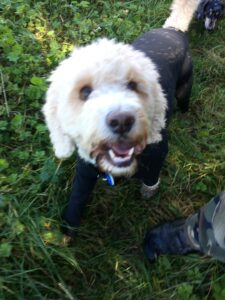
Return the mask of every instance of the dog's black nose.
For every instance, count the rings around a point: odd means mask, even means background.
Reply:
[[[121,134],[127,133],[131,130],[135,122],[135,118],[134,115],[128,112],[113,112],[109,113],[106,120],[107,122],[108,127],[110,128],[113,133]]]

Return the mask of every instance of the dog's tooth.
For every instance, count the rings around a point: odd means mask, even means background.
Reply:
[[[116,157],[112,149],[109,150],[109,155],[111,159],[114,159]]]
[[[118,164],[126,162],[130,160],[132,156],[132,155],[134,152],[134,148],[131,148],[126,156],[122,156],[116,155],[116,153],[112,150],[114,149],[110,149],[108,152],[109,156],[113,162],[114,164]]]
[[[130,160],[131,156],[126,156],[128,157],[115,157],[115,159],[113,161],[116,163],[122,163]]]
[[[130,149],[128,153],[128,156],[131,157],[134,152],[134,147]]]
[[[125,159],[127,158],[119,157],[115,157],[114,162],[117,163],[122,163],[127,160]]]

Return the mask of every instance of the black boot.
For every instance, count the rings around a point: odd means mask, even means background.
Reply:
[[[172,222],[166,223],[155,227],[147,233],[144,242],[144,250],[149,260],[153,262],[160,254],[179,254],[181,255],[196,251],[190,243],[187,234],[185,230],[185,219],[181,220],[176,220]]]

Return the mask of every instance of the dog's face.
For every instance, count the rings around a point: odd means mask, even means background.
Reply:
[[[161,130],[165,125],[166,100],[158,82],[158,74],[152,62],[139,51],[134,50],[131,46],[106,39],[102,39],[85,47],[75,49],[71,56],[60,64],[50,77],[51,84],[47,93],[47,99],[43,109],[56,155],[61,158],[70,156],[76,146],[80,156],[86,161],[97,165],[101,171],[108,172],[116,176],[133,174],[137,164],[136,158],[143,150],[147,144],[161,141]]]
[[[215,0],[213,1],[207,1],[209,2],[205,5],[204,12],[204,17],[205,27],[208,31],[212,31],[215,27],[216,21],[222,17],[224,10],[224,4],[219,0]]]

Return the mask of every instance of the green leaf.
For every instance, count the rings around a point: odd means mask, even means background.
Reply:
[[[20,128],[23,122],[23,116],[20,114],[19,114],[15,115],[15,117],[11,120],[11,124],[12,128],[16,130],[16,129]]]
[[[200,182],[196,184],[195,187],[196,190],[204,192],[207,191],[207,185],[206,185],[202,182]]]
[[[80,7],[84,8],[88,8],[90,6],[90,2],[88,1],[82,1],[77,5]]]
[[[2,130],[2,131],[6,129],[7,127],[7,123],[8,125],[7,121],[0,121],[0,130]]]
[[[9,164],[5,159],[0,159],[0,171],[4,170],[4,169],[8,168]]]
[[[22,53],[22,47],[20,45],[16,45],[12,47],[12,51],[8,53],[7,57],[9,60],[9,61],[13,62],[17,62],[20,57]]]
[[[30,81],[31,81],[32,84],[36,86],[41,86],[45,85],[45,80],[43,78],[39,77],[33,76]]]
[[[190,299],[193,295],[193,286],[187,283],[184,283],[179,286],[178,286],[177,290],[178,294],[182,300],[190,300]]]
[[[38,124],[36,127],[37,132],[42,133],[46,132],[47,131],[47,127],[46,126],[42,124]]]
[[[0,244],[0,257],[9,257],[11,254],[12,246],[7,242],[3,242],[5,243]]]
[[[12,223],[12,231],[15,235],[19,235],[24,231],[25,227],[19,220],[16,220],[16,221]]]

